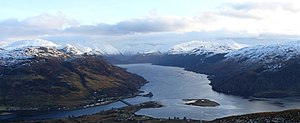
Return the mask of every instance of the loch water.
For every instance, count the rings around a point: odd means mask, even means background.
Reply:
[[[210,120],[227,116],[236,115],[259,112],[274,111],[279,111],[289,109],[300,108],[300,97],[296,97],[276,99],[252,99],[229,95],[224,94],[213,91],[209,81],[206,75],[184,70],[183,68],[176,67],[162,66],[147,64],[125,64],[127,65],[117,65],[128,70],[127,71],[143,76],[149,82],[140,89],[146,93],[152,92],[154,96],[150,98],[148,97],[137,97],[126,99],[124,100],[132,104],[136,104],[148,101],[158,101],[165,107],[149,109],[143,109],[135,113],[137,114],[152,116],[152,117],[163,118],[183,117],[195,119]],[[7,116],[0,116],[0,120],[32,120],[41,119],[64,118],[70,116],[75,116],[90,115],[105,110],[127,106],[121,102],[116,102],[106,105],[98,106],[70,111],[39,112],[30,114],[14,114]],[[201,98],[209,99],[218,102],[221,106],[213,107],[202,107],[189,105],[185,105],[182,99],[203,99]]]

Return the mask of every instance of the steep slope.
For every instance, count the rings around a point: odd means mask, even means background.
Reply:
[[[139,76],[125,71],[124,69],[114,66],[108,63],[100,56],[96,54],[84,54],[74,47],[66,47],[59,49],[55,47],[58,45],[53,45],[40,46],[36,45],[32,46],[28,45],[22,45],[16,49],[6,50],[0,51],[1,58],[0,59],[0,106],[11,107],[14,109],[30,109],[34,108],[41,109],[56,108],[61,107],[70,108],[98,102],[99,103],[126,96],[130,96],[134,93],[136,93],[141,86],[146,83],[146,80]],[[44,45],[48,43],[41,43],[41,45]]]
[[[212,82],[212,86],[214,90],[225,93],[243,96],[266,97],[277,97],[296,96],[300,96],[300,80],[298,76],[300,75],[300,47],[299,43],[290,43],[286,44],[282,44],[263,46],[257,46],[246,48],[241,49],[237,51],[229,53],[225,56],[225,60],[216,64],[212,68],[213,70],[211,78]]]

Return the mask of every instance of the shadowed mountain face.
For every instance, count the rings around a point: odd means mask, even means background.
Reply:
[[[277,68],[277,63],[266,64],[262,63],[244,63],[232,61],[223,61],[218,63],[211,67],[214,70],[211,70],[210,76],[212,88],[216,91],[225,93],[230,94],[248,97],[248,96],[259,97],[273,97],[277,98],[281,97],[298,96],[300,95],[300,81],[299,77],[300,73],[299,68],[300,70],[299,58],[294,58],[287,61],[279,62],[283,65]]]
[[[139,76],[125,71],[124,69],[114,66],[104,61],[100,56],[92,55],[75,55],[77,56],[65,55],[69,57],[51,57],[53,56],[42,57],[36,56],[12,65],[0,65],[0,102],[1,106],[28,107],[48,108],[49,107],[60,107],[64,106],[69,107],[78,106],[90,103],[100,99],[104,99],[112,97],[118,97],[131,94],[137,92],[142,85],[146,83],[146,80]]]
[[[210,57],[190,56],[189,57],[185,56],[178,57],[174,59],[167,60],[158,64],[175,66],[183,67],[188,70],[194,71],[200,73],[208,74],[211,81],[212,89],[218,92],[246,97],[252,96],[253,97],[270,97],[274,98],[294,96],[300,96],[300,80],[298,76],[300,75],[300,63],[299,65],[300,58],[296,56],[288,60],[284,61],[276,61],[267,63],[261,62],[250,62],[236,61],[228,59],[223,54],[219,54]]]

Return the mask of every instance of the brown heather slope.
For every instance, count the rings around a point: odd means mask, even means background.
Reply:
[[[31,60],[29,64],[25,65],[4,66],[0,66],[0,105],[6,107],[16,107],[26,109],[33,107],[40,108],[74,107],[96,102],[98,100],[107,100],[111,97],[119,97],[136,93],[140,87],[146,83],[146,80],[139,76],[125,71],[124,69],[114,66],[106,62],[99,56],[84,55],[82,56],[75,56],[70,58],[52,57],[43,58],[41,57],[36,57]]]
[[[209,122],[210,123],[299,123],[300,121],[300,110],[298,109],[292,109],[294,110],[289,110],[277,112],[267,112],[248,114],[235,116],[231,116],[214,120]]]

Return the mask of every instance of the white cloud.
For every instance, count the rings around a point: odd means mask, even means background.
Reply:
[[[203,12],[199,15],[183,17],[176,16],[162,15],[155,14],[150,16],[125,20],[119,22],[114,24],[99,23],[94,25],[82,25],[75,20],[69,18],[62,14],[52,15],[48,14],[44,14],[37,16],[28,18],[24,20],[11,19],[0,21],[0,40],[11,40],[29,38],[50,38],[75,39],[71,37],[76,37],[82,40],[131,40],[148,40],[146,38],[158,40],[157,38],[153,38],[150,36],[156,36],[161,37],[160,34],[171,33],[175,34],[167,36],[178,36],[178,40],[183,39],[180,35],[188,35],[193,34],[190,39],[197,37],[198,38],[204,37],[205,38],[209,37],[214,38],[247,37],[278,36],[282,37],[286,36],[289,37],[291,36],[300,37],[300,2],[293,0],[231,0],[227,3],[226,3],[212,11]],[[166,36],[163,36],[163,40],[168,40]],[[176,39],[176,37],[169,37],[171,40]],[[187,39],[188,37],[183,38]]]
[[[59,33],[65,28],[71,26],[77,25],[79,23],[78,22],[72,19],[67,18],[63,15],[62,14],[54,15],[47,14],[44,14],[32,17],[31,17],[24,20],[20,20],[12,18],[13,19],[9,19],[2,21],[0,21],[0,40],[15,40],[32,38],[36,38],[41,36],[50,35],[54,35]]]
[[[225,4],[219,8],[219,16],[224,17],[219,20],[217,24],[221,27],[232,31],[241,32],[247,32],[253,34],[261,35],[265,34],[284,35],[295,35],[300,36],[300,24],[298,23],[300,20],[300,2],[291,0],[281,1],[277,0],[273,1],[267,0],[263,1],[263,0],[258,1],[258,0],[243,0],[239,1],[234,1],[230,3]]]
[[[72,26],[78,25],[79,24],[76,20],[67,18],[65,15],[61,14],[54,15],[48,14],[42,14],[37,16],[31,17],[30,17],[22,21],[22,23],[26,24],[26,25],[39,28],[54,29],[61,29],[66,28]]]
[[[202,24],[199,22],[201,21],[196,18],[190,17],[186,17],[164,16],[150,16],[148,17],[125,20],[115,24],[108,24],[100,23],[96,25],[82,25],[74,27],[71,27],[65,30],[65,32],[70,33],[88,34],[91,35],[119,35],[138,34],[145,33],[166,32],[181,32],[194,31],[200,28]]]

